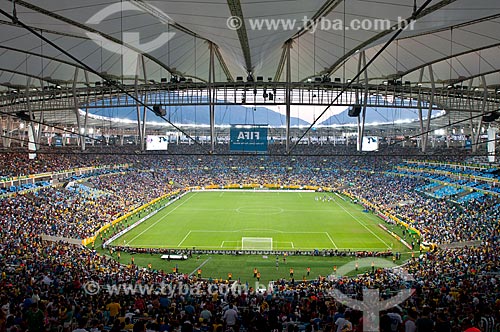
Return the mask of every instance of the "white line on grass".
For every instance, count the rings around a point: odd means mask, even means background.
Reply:
[[[383,247],[369,248],[365,247],[361,248],[345,247],[339,247],[338,250],[361,251],[380,250],[384,250],[387,248]],[[146,245],[142,245],[136,247],[138,248],[173,248],[162,244],[150,244]],[[220,249],[220,244],[215,246],[196,246],[196,249],[204,249],[209,250],[216,249]],[[296,247],[302,250],[313,250],[317,249],[321,250],[326,249],[331,249],[326,247],[320,247],[317,246],[313,247]],[[225,250],[235,250],[238,248],[228,248]],[[284,241],[282,242],[276,242],[279,243],[292,243],[290,242]],[[240,241],[224,241],[227,242],[242,242]],[[404,253],[411,253],[410,251]],[[416,250],[415,253],[419,253]],[[261,249],[264,250],[266,249]]]
[[[193,270],[189,275],[190,276],[194,275],[195,272],[202,267],[211,260],[212,257],[207,258],[201,265],[200,265]]]
[[[355,216],[352,214],[339,203],[338,204],[337,200],[334,200],[337,205],[338,205],[346,212],[355,220],[362,226],[366,229],[380,241],[388,248],[390,248],[390,246],[382,239],[370,229]]]
[[[344,201],[346,201],[346,199],[342,196],[336,192],[333,193],[338,196],[338,197]]]
[[[324,234],[326,234],[329,239],[334,246],[336,250],[337,249],[339,248],[337,246],[328,232],[324,232]]]
[[[225,241],[222,241],[220,248],[223,248],[224,246]]]
[[[188,237],[192,232],[191,229],[186,235],[180,242],[177,247],[180,247],[182,244]]]
[[[291,245],[289,246],[293,249],[295,248],[294,246],[294,242],[290,241],[273,241],[273,247],[276,243],[276,246],[274,246],[278,249],[274,249],[275,250],[281,250],[283,249],[279,249],[281,246],[278,245],[280,244],[284,244]]]
[[[180,204],[171,210],[166,214],[163,216],[158,220],[143,231],[141,232],[130,240],[128,241],[128,245],[130,245],[135,239],[139,237],[157,224],[161,221],[178,208],[188,201],[198,193],[195,193],[189,197]]]
[[[264,231],[269,232],[273,232],[285,234],[323,234],[326,232],[307,232],[303,231],[293,232],[282,231],[269,229],[244,229],[240,230],[191,230],[191,232],[213,233],[231,233],[252,232],[262,232]]]
[[[258,209],[258,207],[240,207],[236,209],[232,209],[222,208],[218,209],[214,208],[215,209],[207,208],[190,208],[189,211],[200,212],[232,212],[243,213],[239,211],[243,208],[244,209],[249,209],[253,208]],[[329,213],[336,212],[340,212],[343,210],[339,209],[325,209],[321,210],[315,209],[280,209],[283,210],[273,214],[283,213],[302,212]],[[254,213],[248,213],[250,214],[254,214]],[[256,215],[261,215],[259,214],[255,214]]]

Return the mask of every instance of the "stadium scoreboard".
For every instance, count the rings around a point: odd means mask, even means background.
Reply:
[[[230,151],[239,152],[246,152],[250,153],[257,152],[267,152],[268,146],[268,125],[239,125],[235,124],[230,126]]]

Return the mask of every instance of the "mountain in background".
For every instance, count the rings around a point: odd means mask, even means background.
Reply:
[[[367,107],[365,123],[390,123],[402,121],[413,121],[418,119],[418,110],[413,109],[391,108],[377,108]],[[334,125],[353,124],[357,124],[357,117],[348,117],[348,109],[345,110],[339,114],[334,115],[319,123],[324,126]]]
[[[243,124],[268,124],[273,127],[286,126],[286,116],[270,109],[265,107],[246,107],[239,105],[229,105],[227,106],[215,106],[215,123],[218,125]],[[166,118],[175,123],[192,124],[209,124],[209,110],[208,106],[180,106],[176,107],[166,107]],[[291,122],[292,126],[301,125],[308,125],[307,121],[292,117]]]
[[[286,126],[286,116],[270,109],[265,107],[246,107],[239,105],[215,106],[215,125],[246,124],[267,124],[272,127]],[[204,125],[210,125],[209,106],[200,106],[190,105],[188,106],[169,106],[165,107],[166,113],[166,118],[173,123]],[[137,121],[137,112],[135,107],[122,107],[120,108],[102,108],[92,109],[91,113],[100,116],[118,118]],[[291,126],[300,126],[307,125],[310,123],[295,117],[291,117]],[[149,110],[147,117],[147,122],[164,122]],[[112,103],[117,104],[113,99]]]
[[[281,127],[286,125],[286,119],[285,115],[264,106],[260,106],[254,107],[250,106],[246,107],[241,105],[219,105],[215,107],[215,124],[220,125],[243,124],[267,124],[272,127]],[[414,121],[418,119],[418,110],[413,107],[416,107],[416,101],[403,100],[403,105],[408,106],[413,108],[368,107],[366,115],[366,124],[374,124],[372,123],[385,124]],[[209,106],[201,106],[190,105],[186,106],[165,106],[166,117],[170,122],[190,125],[210,125]],[[119,107],[114,108],[101,108],[91,109],[93,114],[106,117],[126,119],[130,120],[137,121],[137,112],[135,107]],[[350,125],[357,123],[357,118],[348,116],[349,106],[341,113],[329,117],[317,124],[320,126],[343,125],[349,124]],[[291,126],[306,126],[311,123],[296,117],[291,117]],[[150,110],[147,114],[147,121],[160,123],[164,121],[153,114]],[[371,96],[369,102],[382,104],[384,102],[376,99],[384,97],[378,96]],[[117,99],[112,99],[104,102],[118,105]],[[422,107],[427,110],[427,104],[423,102]],[[402,100],[398,99],[394,101],[400,105]],[[440,112],[433,112],[433,117],[438,115]],[[130,99],[128,103],[133,105],[134,101]]]
[[[379,107],[367,107],[365,124],[375,123],[384,124],[391,123],[415,121],[418,119],[417,101],[413,100],[411,101],[406,99],[404,100],[397,98],[391,102],[399,105],[407,106],[412,108]],[[349,106],[346,110],[336,115],[331,116],[319,124],[327,126],[331,125],[357,124],[357,117],[348,117],[349,108]],[[386,100],[384,96],[371,96],[369,99],[371,104],[382,104],[387,103],[388,105],[392,104]],[[428,109],[428,103],[422,102],[422,109]],[[433,117],[437,116],[440,112],[433,112]],[[427,112],[424,112],[424,119],[426,116]]]

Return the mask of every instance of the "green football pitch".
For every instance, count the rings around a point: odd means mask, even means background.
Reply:
[[[370,251],[403,250],[398,242],[378,226],[380,220],[370,213],[363,212],[361,207],[334,194],[329,194],[310,192],[280,192],[232,191],[206,191],[187,194],[114,241],[113,245],[121,245],[145,248],[192,248],[208,250],[214,249],[237,250],[245,249],[268,250],[296,250],[333,249],[358,251],[365,250]]]

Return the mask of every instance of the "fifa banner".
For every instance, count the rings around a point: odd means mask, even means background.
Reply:
[[[146,140],[146,150],[150,151],[151,150],[168,150],[168,146],[169,138],[168,136],[147,135]]]
[[[378,151],[379,147],[379,142],[378,137],[368,136],[364,136],[363,138],[362,147],[362,151]]]
[[[268,144],[268,125],[231,125],[230,132],[230,151],[241,152],[267,152]]]

